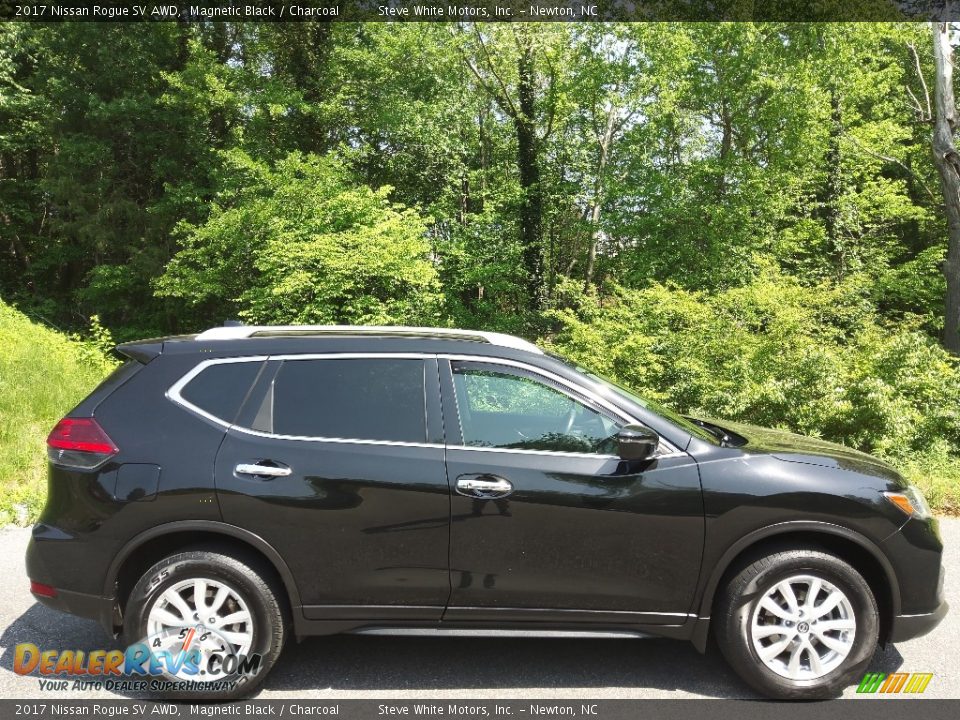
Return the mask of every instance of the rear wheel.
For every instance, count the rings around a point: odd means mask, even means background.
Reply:
[[[836,697],[847,686],[860,680],[876,649],[879,629],[877,604],[869,586],[860,574],[843,560],[816,548],[798,548],[773,553],[750,562],[732,577],[724,589],[714,619],[718,645],[733,669],[752,687],[768,697],[787,699],[806,699]]]
[[[246,697],[261,683],[277,659],[284,643],[286,632],[279,591],[269,579],[271,575],[255,561],[207,550],[192,550],[173,555],[157,563],[144,574],[131,593],[125,613],[124,641],[139,650],[138,663],[147,669],[151,696],[201,700],[222,700]],[[159,674],[149,674],[151,665]]]

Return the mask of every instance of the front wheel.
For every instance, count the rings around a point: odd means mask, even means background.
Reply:
[[[142,668],[151,696],[195,700],[227,700],[247,697],[263,680],[277,659],[284,643],[286,631],[280,593],[268,570],[253,560],[199,549],[182,552],[163,559],[148,570],[133,589],[127,604],[124,621],[124,638],[129,647],[127,653],[137,652],[136,663]]]
[[[833,555],[815,548],[798,548],[773,553],[755,560],[739,571],[726,585],[717,608],[715,620],[716,637],[722,653],[739,676],[764,696],[780,699],[810,699],[836,697],[847,686],[860,680],[877,646],[879,626],[877,604],[869,585],[853,567]]]

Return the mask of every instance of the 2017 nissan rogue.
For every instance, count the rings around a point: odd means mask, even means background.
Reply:
[[[118,346],[128,360],[59,423],[49,435],[49,495],[25,558],[33,595],[47,606],[98,620],[107,632],[153,648],[174,695],[223,698],[247,695],[267,676],[288,637],[357,632],[534,631],[655,635],[688,640],[704,652],[712,635],[734,670],[759,693],[776,698],[832,697],[863,676],[878,644],[914,638],[933,629],[945,615],[939,529],[920,492],[882,461],[839,445],[757,427],[682,417],[518,338],[487,332],[421,328],[305,326],[277,327],[236,326]],[[191,662],[170,662],[188,652]]]

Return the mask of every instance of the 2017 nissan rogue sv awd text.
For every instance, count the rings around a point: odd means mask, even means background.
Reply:
[[[98,620],[107,632],[193,662],[160,664],[170,692],[220,699],[247,695],[266,677],[288,637],[346,632],[470,634],[518,632],[654,635],[688,640],[704,652],[711,634],[735,671],[758,692],[774,698],[832,697],[863,676],[878,644],[914,638],[933,629],[945,615],[939,529],[921,494],[886,464],[868,455],[826,442],[749,426],[681,417],[519,338],[487,332],[417,328],[239,326],[119,346],[128,360],[54,428],[49,437],[49,496],[26,553],[32,593],[44,605]]]

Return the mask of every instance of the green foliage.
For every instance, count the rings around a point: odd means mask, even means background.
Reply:
[[[109,329],[103,326],[98,315],[94,315],[89,318],[89,324],[87,330],[84,334],[72,333],[67,336],[75,345],[77,351],[87,364],[96,367],[106,359],[111,357],[117,343]]]
[[[159,294],[182,299],[210,311],[263,323],[328,323],[383,324],[437,322],[440,302],[436,271],[429,257],[425,220],[414,210],[389,202],[390,187],[377,190],[352,184],[344,167],[333,159],[291,154],[273,168],[237,151],[230,156],[234,180],[221,191],[208,221],[201,225],[183,224],[180,228],[183,249],[174,257],[157,285]]]
[[[943,308],[946,283],[941,267],[946,255],[946,248],[934,246],[920,252],[914,258],[892,267],[878,277],[875,291],[879,305],[890,315],[897,318],[915,315],[922,321],[925,328],[931,335],[938,336],[943,330]]]
[[[573,297],[573,307],[552,312],[556,332],[547,340],[553,349],[579,363],[620,380],[648,396],[685,413],[777,427],[838,442],[899,461],[926,487],[936,487],[941,506],[957,507],[960,487],[924,478],[924,469],[949,467],[950,478],[960,473],[960,365],[924,333],[906,322],[888,326],[876,314],[856,278],[840,285],[825,284],[809,288],[767,269],[749,284],[712,295],[658,285],[642,290],[617,289],[600,304],[592,297]]]
[[[46,492],[46,459],[44,439],[57,421],[97,385],[115,365],[96,347],[106,339],[97,320],[93,321],[94,335],[90,343],[73,339],[35,323],[0,300],[0,449],[0,526],[12,522],[24,523],[35,518],[44,501]]]
[[[96,339],[97,349],[116,339],[190,331],[236,316],[259,322],[437,323],[537,336],[555,324],[558,346],[678,407],[813,433],[909,461],[909,472],[937,475],[944,508],[957,491],[956,369],[935,347],[943,326],[945,229],[927,123],[915,122],[933,67],[927,26],[917,23],[368,24],[286,23],[7,24],[0,31],[0,294],[14,305]]]

